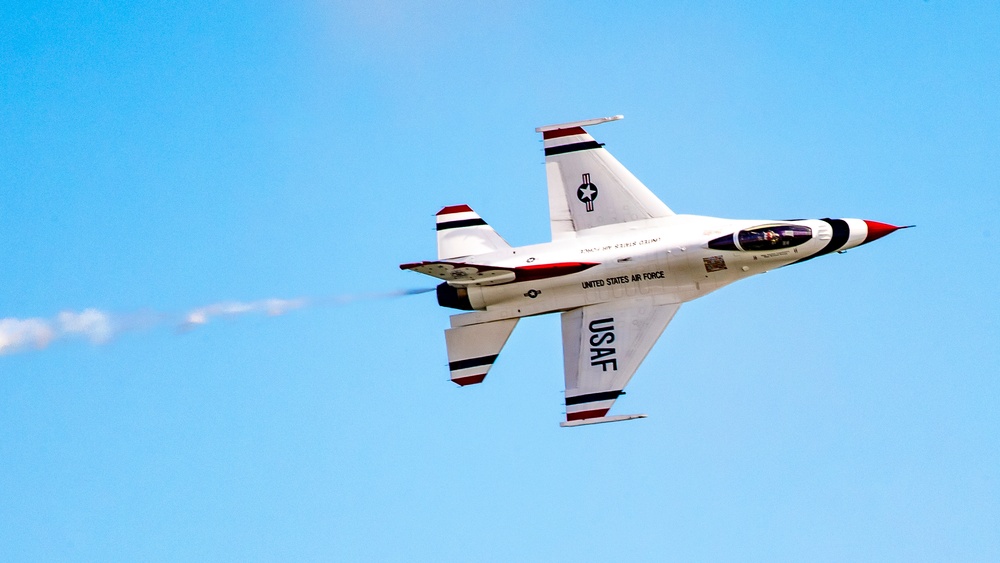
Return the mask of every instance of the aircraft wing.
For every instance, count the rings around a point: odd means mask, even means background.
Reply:
[[[566,420],[561,426],[573,426],[638,418],[646,415],[632,415],[606,416],[608,412],[667,325],[680,307],[679,303],[656,305],[651,298],[635,298],[585,306],[567,311],[561,314],[564,357]]]
[[[620,119],[621,115],[535,128],[543,134],[550,211],[550,223],[553,240],[574,236],[577,231],[612,224],[675,215],[670,209],[583,128],[589,126]]]

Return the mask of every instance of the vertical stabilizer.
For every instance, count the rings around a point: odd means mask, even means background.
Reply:
[[[467,205],[446,206],[436,214],[438,259],[443,260],[488,253],[509,248],[509,244],[473,210]]]

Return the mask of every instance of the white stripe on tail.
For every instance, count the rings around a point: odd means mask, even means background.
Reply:
[[[491,252],[510,248],[509,244],[505,241],[474,211],[467,205],[446,206],[436,214],[438,260],[444,260]]]

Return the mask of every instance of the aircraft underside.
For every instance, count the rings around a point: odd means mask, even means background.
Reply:
[[[646,415],[607,415],[610,409],[682,303],[701,297],[725,285],[756,274],[870,242],[902,227],[858,219],[772,220],[738,220],[675,214],[585,131],[586,127],[622,118],[618,116],[537,128],[543,135],[548,180],[552,242],[513,249],[468,205],[445,206],[436,216],[439,259],[399,266],[443,280],[436,292],[441,306],[470,312],[454,315],[445,334],[452,381],[462,386],[482,383],[520,318],[556,312],[562,317],[566,418],[564,427],[640,418]]]

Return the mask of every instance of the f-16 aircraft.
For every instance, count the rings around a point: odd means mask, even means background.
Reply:
[[[462,386],[482,383],[520,318],[555,312],[561,314],[565,386],[566,421],[561,426],[575,426],[643,418],[645,414],[607,415],[611,408],[682,303],[696,299],[736,281],[777,268],[866,244],[904,227],[860,219],[742,220],[675,214],[584,129],[623,118],[619,115],[536,128],[543,136],[552,242],[513,248],[468,205],[447,205],[436,214],[438,260],[403,264],[399,266],[443,280],[436,290],[440,306],[471,312],[453,315],[445,335],[451,380]]]

